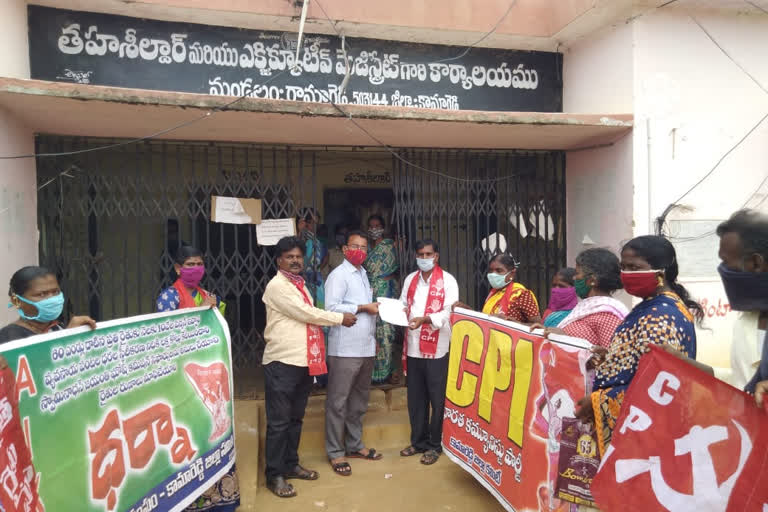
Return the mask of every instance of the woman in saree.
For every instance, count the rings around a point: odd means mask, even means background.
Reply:
[[[179,248],[174,266],[175,273],[178,277],[172,286],[162,291],[157,300],[156,306],[158,311],[172,311],[178,309],[191,308],[202,306],[217,307],[223,315],[226,305],[216,295],[203,289],[199,285],[205,271],[202,252],[194,247],[186,245]],[[239,484],[234,464],[232,469],[217,482],[203,493],[198,499],[187,507],[184,511],[193,512],[234,512],[240,504]]]
[[[368,275],[372,292],[374,297],[396,298],[400,296],[397,277],[399,267],[396,248],[392,239],[384,238],[385,224],[383,217],[373,214],[368,220],[368,234],[371,241],[371,248],[363,265]],[[393,374],[393,347],[397,332],[397,326],[384,322],[378,316],[376,324],[376,339],[377,345],[372,382],[376,384],[390,383],[396,385],[399,381],[398,375]]]
[[[322,269],[327,265],[328,253],[326,245],[319,239],[315,233],[319,216],[314,208],[304,208],[299,213],[297,220],[297,227],[300,237],[305,243],[306,250],[304,258],[304,276],[311,293],[315,299],[315,307],[324,309],[324,279]]]
[[[553,278],[550,299],[548,306],[543,315],[544,327],[557,327],[560,323],[571,311],[578,304],[578,299],[574,287],[574,282],[575,268],[566,267],[559,270]]]
[[[642,236],[629,241],[623,248],[621,254],[621,279],[626,292],[641,299],[617,328],[606,354],[596,355],[596,372],[592,394],[580,400],[577,414],[583,421],[594,422],[597,433],[599,450],[602,457],[610,443],[612,434],[620,413],[624,395],[637,370],[640,359],[650,344],[664,346],[682,352],[685,356],[696,359],[696,335],[694,325],[694,314],[700,318],[704,315],[700,305],[691,299],[688,292],[677,280],[679,271],[674,246],[661,236]]]
[[[533,292],[514,280],[519,263],[510,255],[505,253],[498,255],[491,260],[487,276],[491,289],[482,309],[483,313],[492,316],[496,316],[511,321],[524,324],[533,324],[542,322],[538,302]],[[472,309],[458,301],[453,307]]]
[[[551,333],[567,335],[584,339],[595,345],[607,349],[610,345],[617,327],[623,322],[629,311],[623,303],[611,296],[614,292],[622,288],[619,259],[609,250],[601,248],[593,248],[581,252],[576,258],[574,281],[575,292],[581,300],[565,318],[560,322],[558,327],[547,327],[546,324],[533,326],[535,328],[544,328],[546,336]]]

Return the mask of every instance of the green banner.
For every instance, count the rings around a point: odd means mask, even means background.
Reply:
[[[18,422],[30,451],[36,475],[25,477],[32,491],[37,488],[41,505],[36,510],[92,512],[116,511],[141,512],[182,510],[230,469],[235,459],[232,369],[229,330],[222,316],[215,309],[200,308],[121,319],[99,324],[97,329],[66,330],[10,342],[0,347],[15,377],[15,396],[0,397],[0,406],[18,400],[18,414],[13,414],[13,423]],[[0,510],[23,510],[24,496],[7,488],[0,490]],[[15,458],[2,455],[0,471],[15,472]],[[3,436],[8,431],[2,423]]]

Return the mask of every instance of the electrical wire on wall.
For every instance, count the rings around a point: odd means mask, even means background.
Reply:
[[[667,236],[666,227],[666,219],[670,212],[681,206],[681,201],[709,178],[719,167],[723,161],[755,132],[768,118],[767,112],[754,126],[727,151],[723,155],[707,173],[695,183],[676,200],[669,204],[655,222],[657,235]],[[695,17],[688,13],[688,17],[693,21],[714,45],[757,86],[768,96],[768,89],[730,54]],[[688,242],[698,240],[713,235],[716,231],[710,231],[693,237],[669,237],[672,241]],[[768,175],[741,207],[745,208],[766,182]],[[765,196],[754,208],[761,206],[766,199]],[[756,6],[747,0],[750,5]]]

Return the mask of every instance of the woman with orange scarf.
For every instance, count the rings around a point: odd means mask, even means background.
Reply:
[[[156,306],[158,311],[166,311],[203,306],[217,307],[223,315],[226,305],[216,295],[207,291],[199,286],[205,271],[202,251],[191,246],[185,245],[179,248],[174,266],[175,273],[178,277],[172,286],[162,291],[157,300]],[[234,465],[231,470],[186,508],[184,512],[234,512],[240,504],[240,496],[238,479]]]
[[[518,263],[512,256],[505,253],[496,256],[490,261],[487,277],[492,289],[489,294],[482,309],[483,313],[492,316],[496,316],[507,320],[525,324],[541,323],[541,315],[536,297],[533,292],[514,280]],[[460,307],[467,309],[472,309],[458,301],[453,308]]]

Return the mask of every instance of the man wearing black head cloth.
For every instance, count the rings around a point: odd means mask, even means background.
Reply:
[[[720,238],[719,258],[723,261],[718,268],[732,309],[739,311],[760,311],[758,330],[765,330],[768,322],[768,216],[752,210],[742,210],[734,214],[717,228],[717,233]],[[756,370],[752,378],[745,387],[745,391],[755,395],[758,406],[763,406],[763,397],[768,395],[768,345],[764,338],[758,340],[758,344],[762,344],[760,361],[754,363]],[[732,343],[742,343],[743,340],[735,339]]]

